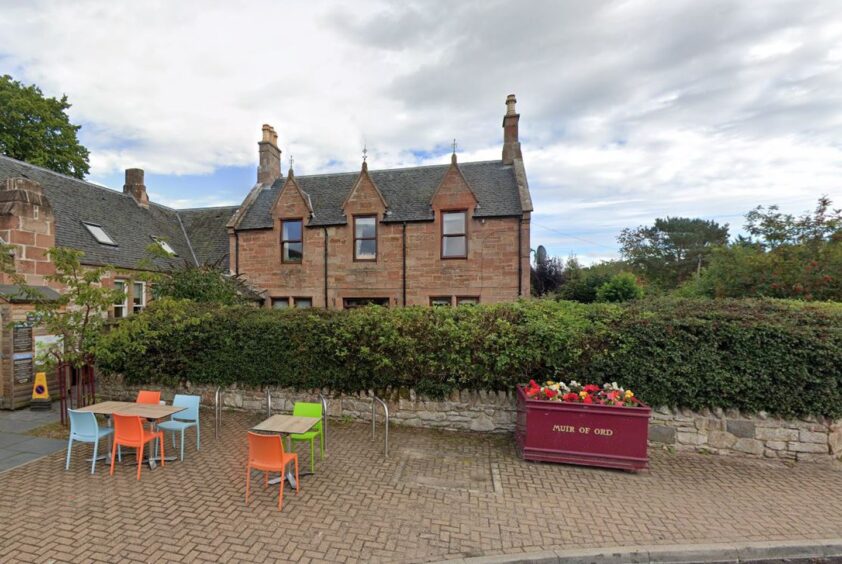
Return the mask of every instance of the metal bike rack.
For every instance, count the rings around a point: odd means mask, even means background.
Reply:
[[[323,394],[319,393],[319,397],[322,405],[322,438],[324,450],[326,451],[327,445],[327,423],[328,405],[328,401]]]
[[[218,387],[215,393],[214,400],[214,418],[215,438],[218,438],[219,436],[221,426],[222,404],[222,396],[221,387]]]
[[[385,419],[385,434],[384,457],[388,459],[388,449],[389,427],[389,412],[387,404],[383,400],[376,396],[372,396],[372,439],[376,438],[375,437],[376,411],[376,405],[378,401],[383,408]]]
[[[267,417],[271,416],[272,414],[272,404],[271,391],[269,387],[267,387],[266,390],[266,399],[267,413]]]

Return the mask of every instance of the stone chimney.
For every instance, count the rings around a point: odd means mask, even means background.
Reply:
[[[149,208],[149,200],[144,182],[144,169],[132,168],[125,170],[125,183],[123,187],[123,193],[131,195],[138,205],[145,208]]]
[[[506,100],[506,113],[503,120],[504,138],[504,143],[502,153],[502,158],[503,164],[512,165],[515,159],[522,159],[522,154],[518,134],[519,115],[516,111],[516,98],[514,94],[509,94]]]
[[[259,147],[259,165],[257,173],[257,181],[268,186],[281,177],[281,152],[277,144],[278,136],[273,127],[265,123],[262,127],[262,140],[258,143]]]

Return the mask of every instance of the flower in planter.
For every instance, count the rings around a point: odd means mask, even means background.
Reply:
[[[639,404],[632,391],[620,387],[616,382],[606,383],[600,386],[593,384],[582,385],[576,381],[572,381],[567,384],[561,382],[547,381],[541,386],[533,379],[523,387],[526,395],[530,398],[543,400],[614,406],[635,406]]]

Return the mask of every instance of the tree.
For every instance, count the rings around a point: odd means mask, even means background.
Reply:
[[[589,303],[597,301],[597,294],[600,287],[611,280],[614,276],[622,271],[627,266],[619,261],[606,261],[583,268],[575,257],[570,257],[565,264],[565,276],[562,284],[556,293],[558,299]]]
[[[598,288],[596,301],[601,302],[623,302],[641,298],[644,293],[643,289],[638,283],[636,278],[632,273],[624,272],[614,276],[607,282]]]
[[[532,294],[535,296],[543,296],[547,294],[553,293],[563,284],[565,276],[565,267],[561,260],[557,257],[549,257],[545,248],[542,244],[536,251],[536,263],[531,269],[531,278]]]
[[[114,303],[122,299],[122,290],[102,286],[102,277],[114,269],[106,266],[94,268],[81,265],[82,251],[59,247],[48,249],[47,254],[55,266],[55,273],[46,277],[50,281],[62,287],[59,298],[54,301],[44,301],[40,292],[28,285],[23,277],[14,270],[14,258],[11,253],[17,248],[13,245],[0,245],[0,269],[11,278],[14,284],[20,288],[22,294],[29,297],[34,305],[34,320],[37,325],[44,327],[47,334],[60,336],[60,342],[52,345],[46,351],[47,357],[44,361],[65,362],[79,368],[89,361],[93,353],[97,339],[107,318],[107,313]]]
[[[214,303],[226,305],[246,304],[254,301],[253,292],[240,277],[229,275],[220,267],[216,265],[209,265],[197,266],[186,263],[183,266],[155,276],[152,291],[155,298],[166,297],[176,299],[187,299],[202,303]]]
[[[89,171],[89,151],[78,142],[77,133],[81,126],[72,125],[66,112],[71,107],[65,94],[61,99],[45,97],[36,85],[26,86],[7,75],[0,77],[0,153],[16,159],[47,168],[57,172],[82,179]]]
[[[769,297],[810,300],[842,300],[842,210],[832,209],[832,202],[825,196],[818,201],[815,211],[798,217],[780,212],[778,206],[758,207],[746,214],[745,230],[749,235],[728,246],[715,250],[695,291],[713,297]]]
[[[637,271],[645,276],[647,280],[665,289],[674,288],[695,274],[698,275],[708,259],[713,248],[728,243],[728,225],[720,225],[714,221],[695,218],[657,218],[653,226],[643,226],[633,229],[628,228],[623,230],[618,238],[623,258]]]

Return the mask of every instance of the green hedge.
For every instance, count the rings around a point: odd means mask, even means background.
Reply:
[[[456,308],[367,308],[351,311],[281,311],[158,300],[142,314],[123,320],[102,337],[96,352],[101,371],[122,374],[132,383],[173,383],[186,379],[196,383],[264,385],[331,389],[344,392],[392,388],[412,388],[439,397],[457,389],[508,390],[532,377],[595,382],[616,381],[650,404],[692,408],[717,407],[768,412],[783,416],[820,415],[842,417],[842,304],[809,304],[779,301],[664,300],[637,302],[629,305],[585,304],[547,300]]]

